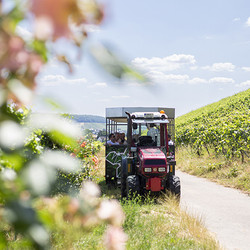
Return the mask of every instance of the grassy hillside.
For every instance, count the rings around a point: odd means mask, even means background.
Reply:
[[[87,129],[102,130],[106,128],[106,122],[105,118],[101,116],[91,115],[81,115],[71,114],[70,117],[72,117],[73,120],[80,124],[83,129]]]
[[[195,149],[198,155],[201,154],[202,150],[206,150],[209,154],[212,150],[217,154],[221,154],[228,158],[237,157],[241,157],[242,161],[249,156],[250,146],[250,89],[247,90],[209,105],[186,114],[176,119],[176,133],[177,145],[183,145],[190,146]]]
[[[105,123],[105,118],[101,116],[91,115],[84,115],[74,114],[69,115],[72,116],[75,121],[81,123]]]
[[[195,121],[199,120],[202,116],[212,115],[215,117],[221,117],[225,114],[236,111],[248,111],[248,115],[249,114],[250,102],[250,89],[247,90],[242,92],[241,92],[229,97],[223,99],[217,102],[208,105],[198,109],[176,118],[176,125],[178,126],[183,125],[187,125],[194,122]]]
[[[177,156],[177,164],[181,170],[185,171],[192,174],[208,178],[224,185],[240,189],[250,194],[250,104],[250,89],[242,92],[186,114],[176,119],[176,134]]]
[[[101,130],[106,129],[106,124],[104,123],[81,123],[81,127],[84,129],[88,129]]]

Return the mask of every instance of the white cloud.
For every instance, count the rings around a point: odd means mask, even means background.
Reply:
[[[95,84],[96,86],[107,87],[107,83],[103,82],[100,82]]]
[[[166,74],[162,72],[158,71],[150,71],[152,72],[148,72],[147,75],[149,77],[155,81],[158,82],[163,82],[163,83],[167,82],[171,82],[179,84],[182,84],[188,81],[189,80],[189,76],[185,74],[185,75],[170,74]]]
[[[205,35],[204,37],[206,40],[210,40],[214,39],[214,36],[209,35]]]
[[[213,77],[215,78],[211,78],[209,81],[209,83],[217,83],[230,84],[234,83],[234,80],[232,78],[220,77]]]
[[[96,88],[94,89],[101,88],[106,88],[107,87],[107,83],[103,82],[98,82],[94,84],[88,86],[87,88],[93,89]]]
[[[180,75],[182,74],[166,74],[162,72],[156,71],[152,71],[146,74],[152,79],[157,82],[166,83],[185,84],[203,84],[209,82],[203,78],[195,77],[191,79],[190,78],[187,74]]]
[[[236,18],[235,19],[234,17],[233,22],[237,22],[241,20],[240,19],[239,17]]]
[[[169,61],[179,63],[183,63],[192,64],[196,63],[196,61],[193,55],[188,55],[182,54],[176,55],[178,54],[174,54],[168,57],[165,57],[165,59],[167,59]]]
[[[242,67],[242,70],[249,72],[250,72],[250,67]]]
[[[246,81],[241,83],[236,86],[243,87],[250,87],[250,80],[248,80]]]
[[[65,83],[70,85],[82,83],[86,83],[88,81],[84,78],[74,79],[68,79],[66,78],[62,75],[46,75],[39,80],[38,81],[42,84],[46,86],[56,86],[61,84],[65,84]]]
[[[209,66],[201,67],[206,70],[219,72],[222,71],[226,71],[233,72],[235,68],[235,67],[236,66],[231,63],[216,63],[212,64],[212,66]]]
[[[173,54],[173,55],[166,57],[162,58],[158,57],[148,58],[140,57],[142,58],[135,58],[132,62],[135,66],[144,70],[155,71],[153,70],[166,71],[173,71],[179,69],[185,65],[192,65],[196,63],[196,61],[193,55],[178,54]]]
[[[130,96],[125,95],[121,95],[119,96],[112,96],[113,99],[123,99],[130,98]]]
[[[64,81],[67,79],[62,75],[47,75],[43,77],[42,80],[43,81],[47,81],[45,82],[50,81]]]
[[[67,78],[66,83],[70,84],[74,85],[72,84],[77,84],[86,83],[87,81],[87,79],[85,78],[80,78],[76,79],[68,79]]]
[[[193,71],[198,69],[198,67],[196,66],[191,66],[190,69],[191,70]]]
[[[194,84],[192,85],[197,84],[202,84],[207,83],[207,80],[200,78],[196,77],[196,78],[191,79],[187,82],[190,84]]]
[[[42,85],[49,86],[54,86],[58,85],[62,82],[65,82],[66,79],[65,78],[63,75],[47,75],[45,76],[39,80],[37,81],[41,82]]]
[[[111,100],[107,98],[102,99],[96,100],[99,102],[109,102]]]
[[[246,24],[249,28],[250,26],[250,18],[249,16],[246,22]]]

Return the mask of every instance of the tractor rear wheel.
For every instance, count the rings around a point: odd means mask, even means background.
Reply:
[[[180,181],[179,177],[174,175],[170,175],[168,178],[167,183],[167,188],[172,194],[178,196],[176,197],[180,197],[181,193],[181,190]]]
[[[127,171],[127,158],[122,158],[121,165],[121,196],[122,198],[126,197],[126,187]]]
[[[127,198],[130,197],[132,198],[137,195],[140,194],[140,186],[139,177],[136,175],[131,175],[127,177],[126,184],[126,194]]]

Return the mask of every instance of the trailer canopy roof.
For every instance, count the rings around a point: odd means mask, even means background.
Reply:
[[[106,108],[106,118],[115,122],[122,123],[126,123],[127,121],[127,116],[125,112],[131,113],[138,112],[160,112],[162,109],[168,117],[170,119],[174,119],[175,117],[175,109],[173,108],[155,107],[116,107],[114,108]]]

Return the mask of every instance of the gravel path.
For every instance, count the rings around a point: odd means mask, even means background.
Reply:
[[[248,250],[250,249],[250,197],[237,190],[231,188],[227,188],[207,180],[203,178],[199,178],[176,170],[176,175],[180,177],[181,181],[181,206],[187,209],[188,212],[197,216],[201,216],[208,230],[215,234],[222,247],[229,250],[233,249]]]

